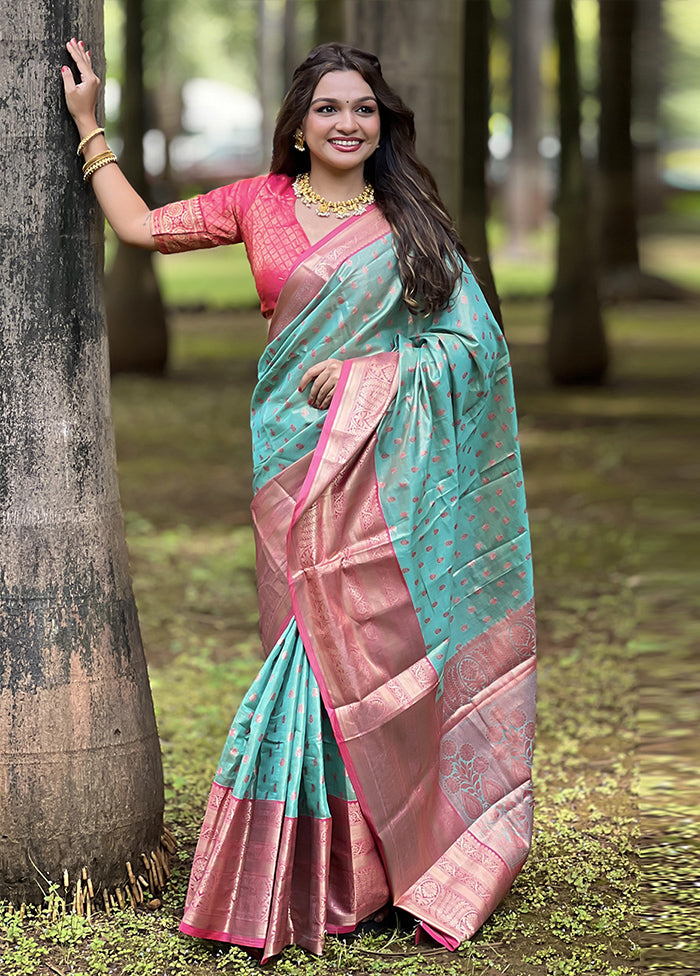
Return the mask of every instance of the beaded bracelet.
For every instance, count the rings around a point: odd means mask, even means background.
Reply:
[[[112,150],[108,147],[107,149],[96,154],[85,161],[83,165],[83,173],[87,170],[90,165],[95,162],[110,155],[113,155]]]
[[[87,183],[96,171],[106,165],[117,162],[117,156],[110,150],[99,154],[87,161],[83,168],[83,181]]]
[[[83,138],[80,142],[77,149],[77,155],[79,156],[89,141],[96,136],[105,132],[105,129],[102,127],[98,127]]]

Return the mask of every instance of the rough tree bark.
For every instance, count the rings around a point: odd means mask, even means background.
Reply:
[[[597,269],[593,254],[590,225],[590,197],[581,149],[580,132],[580,96],[576,47],[571,0],[554,0],[554,18],[559,54],[560,166],[559,195],[557,205],[559,223],[556,279],[552,295],[547,352],[549,372],[554,382],[561,384],[600,384],[604,379],[608,363],[607,347],[598,291]]]
[[[77,33],[89,41],[98,73],[104,76],[101,0],[30,0],[20,5],[3,0],[0,6],[0,99],[2,207],[0,211],[0,561],[0,899],[41,901],[43,875],[59,883],[65,868],[72,882],[85,865],[97,890],[123,882],[125,861],[158,848],[162,827],[163,791],[159,744],[128,570],[118,494],[108,389],[107,342],[100,297],[103,226],[89,189],[82,184],[75,128],[63,104],[60,65],[67,62],[62,42]]]
[[[488,125],[490,101],[488,60],[491,8],[489,0],[466,0],[464,30],[465,57],[464,63],[462,176],[463,180],[459,229],[472,262],[473,269],[491,309],[498,321],[502,324],[502,314],[490,262],[486,229],[487,203],[485,166],[488,154]]]
[[[155,273],[152,253],[119,243],[113,264],[105,284],[105,297],[109,339],[111,371],[162,374],[167,363],[168,341],[166,314]],[[143,157],[144,111],[143,56],[143,0],[125,0],[125,81],[122,95],[121,124],[124,146],[119,165],[134,187],[146,201],[149,195],[145,175]]]
[[[451,216],[456,219],[460,210],[462,187],[462,124],[463,32],[464,0],[381,0],[345,0],[346,41],[378,55],[385,77],[415,112],[418,154],[435,178],[442,198]]]

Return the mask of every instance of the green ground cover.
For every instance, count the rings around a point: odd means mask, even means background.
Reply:
[[[696,950],[693,858],[697,859],[696,796],[676,789],[696,767],[692,749],[697,689],[686,671],[697,635],[687,608],[698,600],[698,539],[692,528],[696,504],[698,391],[700,386],[700,311],[694,306],[647,306],[608,313],[615,365],[608,387],[552,391],[543,370],[543,302],[505,306],[515,372],[533,534],[539,621],[540,669],[535,771],[537,802],[534,851],[511,893],[475,938],[454,954],[414,945],[401,933],[346,945],[331,937],[321,960],[291,948],[265,970],[277,974],[473,974],[477,976],[619,976],[636,971],[643,942],[648,963],[661,962],[653,943],[670,941]],[[163,747],[166,781],[166,820],[179,841],[179,862],[160,910],[53,920],[44,912],[18,913],[0,905],[0,973],[4,976],[208,976],[259,970],[243,953],[192,940],[176,933],[194,844],[218,754],[239,700],[260,664],[252,542],[248,516],[251,477],[247,407],[265,327],[254,313],[174,315],[171,375],[167,381],[117,376],[112,389],[121,485],[136,593]],[[635,749],[640,727],[647,740],[641,771],[646,818],[640,842]],[[664,908],[671,897],[662,866],[674,854],[681,860],[678,908]],[[651,866],[649,891],[638,906],[640,845]],[[640,915],[646,919],[646,935],[634,932]],[[672,734],[656,734],[664,718]]]

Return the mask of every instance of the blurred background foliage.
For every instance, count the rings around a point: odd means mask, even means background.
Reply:
[[[198,78],[221,82],[252,95],[258,95],[258,34],[261,0],[200,0],[195,6],[182,0],[144,0],[145,75],[147,88],[152,98],[166,80],[181,89],[186,82]],[[689,184],[695,182],[700,190],[700,86],[697,79],[700,60],[700,13],[694,0],[658,0],[663,8],[663,37],[658,38],[658,54],[663,60],[659,141],[661,145],[662,170],[668,169],[682,146],[685,150]],[[511,68],[509,26],[512,0],[492,0],[493,29],[490,54],[492,130],[509,121]],[[598,0],[574,0],[574,7],[584,105],[584,121],[595,122],[598,115]],[[118,130],[118,92],[124,78],[123,40],[124,14],[123,0],[105,0],[105,44],[107,60],[108,118],[113,131]],[[544,106],[543,135],[556,135],[556,95],[557,55],[552,37],[542,52],[540,93]],[[315,4],[332,4],[335,0],[296,0],[295,45],[298,61],[315,42]],[[285,0],[266,0],[267,6],[276,10],[279,24]],[[283,39],[276,38],[280,58]],[[215,104],[210,111],[216,116]]]
[[[547,319],[549,373],[556,383],[603,382],[608,370],[604,305],[621,300],[684,300],[699,287],[696,261],[665,259],[659,240],[697,233],[700,222],[700,9],[694,0],[442,0],[431,5],[414,0],[236,0],[105,0],[105,104],[109,136],[117,149],[142,144],[146,192],[154,206],[267,170],[274,117],[294,67],[316,42],[333,38],[373,48],[383,61],[386,77],[415,108],[420,153],[433,171],[497,315],[499,299],[552,296]],[[222,254],[153,261],[166,307],[255,307],[256,293],[241,248]],[[142,300],[133,292],[128,310],[108,307],[113,371],[159,371],[167,368],[167,325],[161,324],[161,356],[155,366],[145,350],[156,318],[146,298],[156,286],[144,283]],[[143,73],[143,96],[137,128],[120,111],[126,86],[137,71]],[[128,21],[143,45],[142,68],[126,68]],[[561,14],[573,21],[573,46],[562,56],[556,25]],[[133,259],[124,258],[119,280],[147,281]],[[573,110],[578,116],[562,153],[563,126]],[[468,73],[480,51],[486,53],[483,77]],[[473,113],[482,102],[486,107],[483,133]],[[129,299],[121,284],[112,289],[122,304]],[[558,65],[572,68],[567,81]],[[108,267],[115,242],[108,241]]]

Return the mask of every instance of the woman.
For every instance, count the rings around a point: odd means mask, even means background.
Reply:
[[[67,44],[82,78],[77,87],[68,68],[62,69],[67,102],[79,131],[87,176],[114,231],[126,242],[167,252],[244,241],[270,328],[252,404],[256,543],[261,629],[267,659],[234,720],[214,782],[194,861],[182,931],[258,949],[265,960],[291,942],[320,953],[326,933],[346,933],[392,904],[415,916],[421,929],[450,949],[475,932],[505,894],[528,854],[532,822],[531,753],[534,728],[534,618],[529,543],[508,354],[501,334],[480,292],[430,175],[415,157],[413,115],[385,83],[376,57],[336,43],[316,48],[298,69],[277,121],[271,173],[150,212],[118,170],[95,121],[97,81],[82,41]]]

